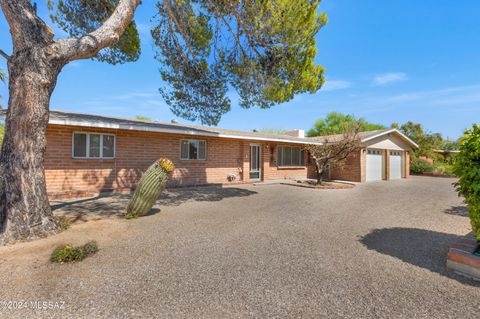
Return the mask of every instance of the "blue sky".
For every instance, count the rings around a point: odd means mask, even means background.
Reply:
[[[309,129],[315,120],[332,111],[355,114],[373,122],[389,125],[393,122],[403,123],[409,120],[422,123],[428,130],[453,138],[459,137],[465,128],[476,122],[480,122],[480,56],[480,1],[415,0],[393,1],[367,0],[324,0],[320,8],[328,14],[329,22],[319,33],[317,39],[318,53],[317,62],[325,67],[327,82],[325,87],[315,94],[300,95],[290,102],[275,106],[267,110],[253,109],[243,110],[237,105],[235,93],[231,93],[232,109],[220,122],[220,127],[244,130],[268,128]],[[51,108],[81,112],[126,117],[142,115],[166,122],[175,118],[158,93],[158,88],[163,85],[158,72],[158,62],[153,59],[152,41],[149,35],[150,19],[155,1],[145,0],[136,13],[136,18],[142,38],[142,56],[136,63],[114,66],[90,60],[74,61],[61,72],[51,103]],[[11,53],[11,41],[7,24],[1,15],[0,22],[0,48]],[[0,84],[0,93],[5,106],[8,95],[7,86]],[[45,5],[39,0],[39,13],[46,17]],[[6,69],[5,60],[0,60],[0,68]],[[62,33],[55,29],[57,36],[62,37]],[[182,124],[188,121],[178,119]]]

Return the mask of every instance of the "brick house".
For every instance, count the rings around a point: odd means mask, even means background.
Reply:
[[[169,123],[165,123],[56,111],[51,111],[47,133],[47,149],[45,155],[45,172],[48,192],[51,197],[70,197],[107,192],[127,191],[133,189],[144,171],[158,158],[165,157],[172,160],[176,168],[171,176],[170,187],[212,184],[230,184],[283,179],[303,179],[316,177],[314,167],[303,148],[307,144],[322,144],[321,138],[305,138],[303,130],[296,130],[281,134],[236,131],[216,128]],[[360,182],[374,179],[367,173],[376,169],[372,165],[378,164],[377,152],[381,151],[380,169],[386,172],[380,174],[381,179],[389,179],[393,177],[389,170],[395,165],[389,163],[394,151],[401,155],[401,168],[400,177],[408,177],[408,152],[415,144],[396,130],[361,133],[365,148],[350,157],[344,168],[331,168],[330,178]],[[0,113],[0,119],[5,118],[5,113]],[[399,178],[396,172],[394,178]]]

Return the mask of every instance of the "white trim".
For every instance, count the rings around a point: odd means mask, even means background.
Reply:
[[[307,140],[303,141],[286,139],[262,137],[248,136],[207,132],[201,132],[201,128],[197,129],[185,129],[180,128],[176,129],[163,128],[141,125],[132,125],[113,123],[81,121],[74,120],[50,118],[49,124],[57,125],[76,126],[89,127],[113,129],[126,130],[132,130],[154,132],[168,133],[185,135],[200,136],[206,136],[235,139],[279,142],[297,144],[302,144],[321,145],[324,143],[318,142],[314,142]]]
[[[263,164],[262,155],[262,144],[256,143],[250,143],[249,146],[249,180],[252,181],[261,181],[262,179]],[[252,173],[251,166],[252,168],[252,157],[251,159],[252,152],[251,150],[253,145],[253,147],[258,147],[258,155],[257,153],[258,159],[258,171],[259,177],[254,179],[250,178],[250,174]]]
[[[399,135],[416,148],[420,147],[413,141],[404,134],[398,130],[396,129],[390,129],[385,131],[384,131],[371,136],[365,138],[360,141],[363,143],[369,141],[381,136],[390,134],[391,133],[395,133]]]
[[[180,143],[179,144],[180,150],[179,159],[183,161],[206,161],[207,159],[207,142],[206,140],[198,139],[180,139]],[[198,150],[200,150],[199,142],[204,142],[205,144],[205,158],[202,158],[190,159],[190,148],[188,148],[188,158],[182,158],[182,148],[181,150],[182,145],[182,141],[188,141],[188,143],[193,142],[191,141],[197,142],[198,146]]]
[[[87,160],[111,160],[116,158],[116,144],[117,140],[115,134],[107,133],[95,132],[77,131],[73,131],[71,140],[72,142],[71,149],[71,153],[72,159]],[[74,138],[75,134],[81,134],[86,135],[86,156],[84,157],[74,156]],[[103,157],[103,136],[113,136],[114,138],[113,153],[113,157]],[[100,142],[99,157],[90,157],[90,135],[100,135]]]

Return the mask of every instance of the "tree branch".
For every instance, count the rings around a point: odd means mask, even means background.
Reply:
[[[135,11],[141,0],[120,0],[112,15],[106,20],[100,28],[79,38],[73,38],[58,40],[50,46],[49,54],[51,59],[59,59],[71,61],[73,60],[84,59],[95,57],[100,50],[109,46],[118,41],[131,21]]]
[[[30,0],[0,0],[0,6],[9,25],[13,43],[14,53],[25,48],[31,47],[32,43],[44,45],[49,45],[53,38],[54,34],[53,32],[44,21],[37,16],[35,9]]]
[[[6,59],[7,61],[11,59],[11,56],[6,53],[2,50],[0,48],[0,55]]]

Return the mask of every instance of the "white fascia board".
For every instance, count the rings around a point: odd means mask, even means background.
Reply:
[[[253,140],[284,143],[305,144],[322,145],[322,142],[314,142],[282,139],[258,137],[224,134],[191,129],[177,129],[159,128],[151,126],[137,125],[129,125],[123,124],[88,121],[80,121],[65,119],[50,118],[49,124],[58,125],[92,127],[112,129],[129,130],[155,132],[177,134],[197,136],[205,136],[236,139],[247,140]]]
[[[416,148],[420,147],[414,141],[409,138],[404,134],[398,130],[396,129],[389,129],[391,130],[384,131],[369,137],[362,139],[361,142],[364,143],[374,139],[378,137],[392,133],[395,133],[399,135],[409,143],[415,147]]]

